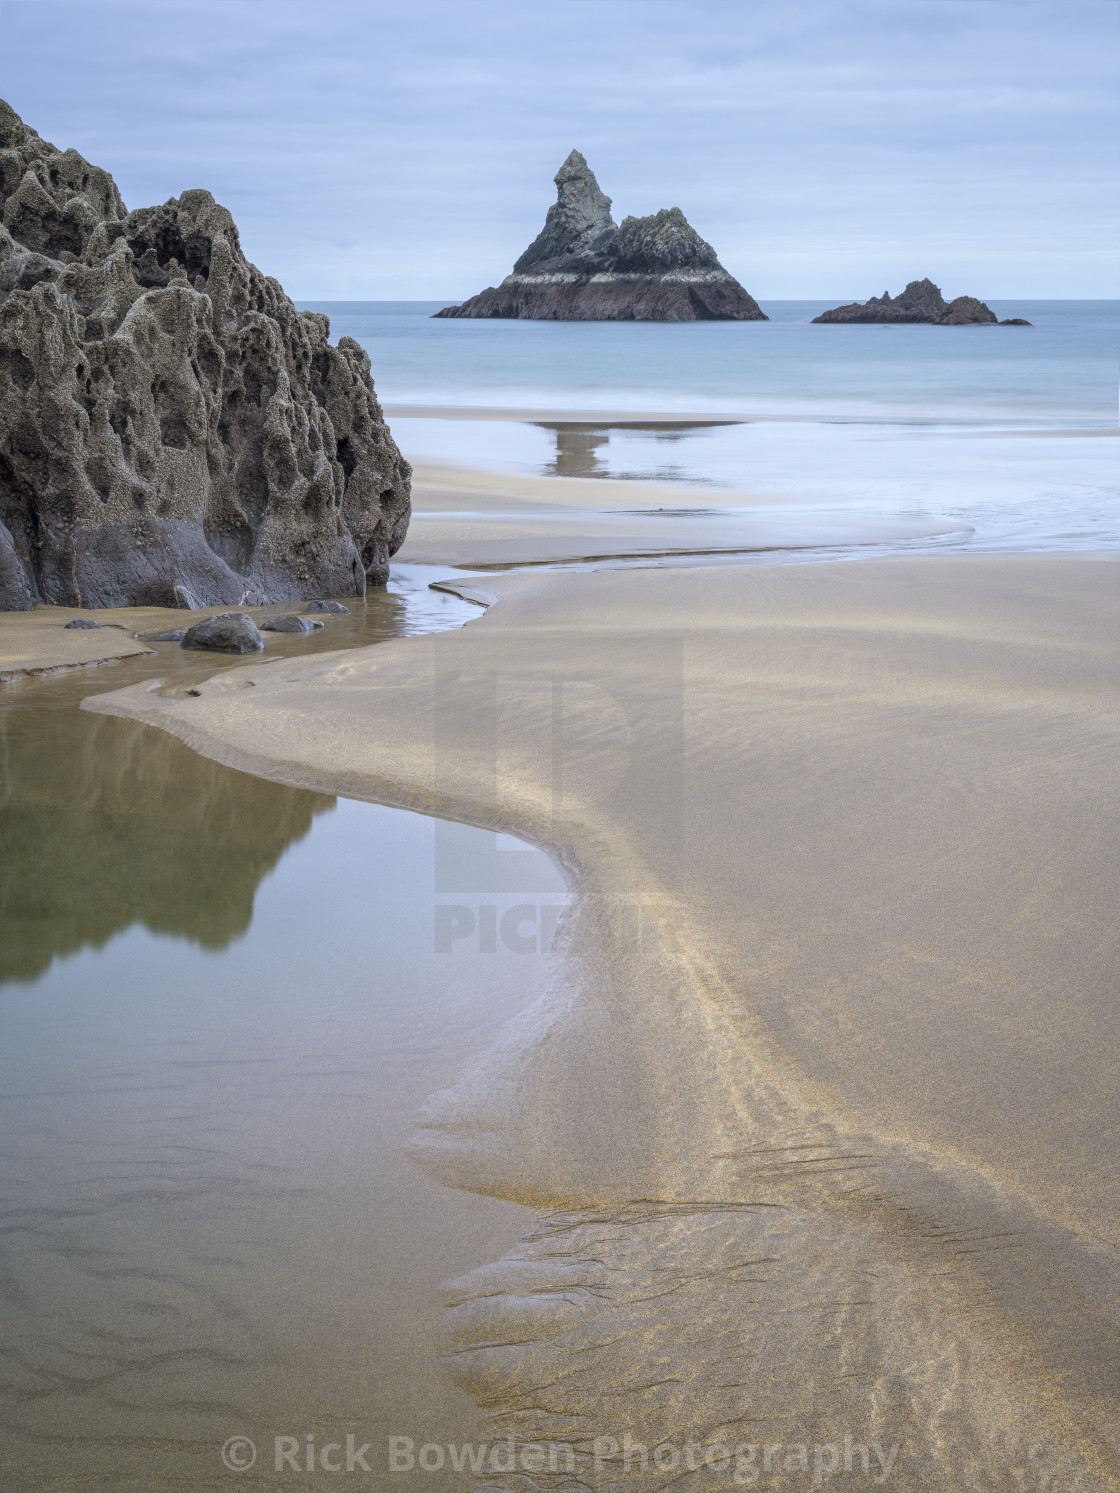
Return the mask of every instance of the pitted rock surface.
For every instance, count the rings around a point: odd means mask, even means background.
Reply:
[[[326,595],[356,595],[387,579],[389,558],[404,540],[410,513],[410,471],[389,434],[372,384],[368,354],[348,336],[331,347],[327,317],[297,310],[278,282],[246,261],[232,217],[208,192],[194,188],[158,207],[127,212],[110,174],[44,141],[0,101],[0,609],[27,609],[39,602],[75,606],[265,604]]]
[[[440,317],[578,320],[767,320],[753,298],[720,264],[713,248],[694,231],[679,208],[663,209],[649,217],[627,217],[617,226],[611,216],[611,199],[602,192],[584,157],[574,149],[556,174],[557,200],[548,210],[545,226],[499,287],[491,287],[458,306],[448,307],[435,314]]]

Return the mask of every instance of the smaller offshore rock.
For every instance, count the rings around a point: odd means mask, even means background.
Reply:
[[[315,630],[316,623],[307,617],[294,614],[287,614],[267,618],[261,625],[261,630],[283,633],[306,633]]]
[[[99,629],[103,627],[103,624],[91,619],[76,617],[65,624],[65,630],[79,630]]]
[[[720,263],[713,248],[692,228],[679,208],[662,209],[649,217],[627,217],[617,226],[611,217],[611,199],[602,192],[583,155],[574,149],[556,173],[557,201],[549,208],[544,228],[498,287],[490,287],[460,305],[443,308],[436,317],[568,320],[645,320],[649,321],[768,320],[755,301]]]
[[[332,600],[320,600],[310,600],[305,610],[309,613],[317,612],[350,615],[350,609],[342,603]]]
[[[985,303],[972,296],[961,296],[947,303],[938,287],[927,278],[910,282],[898,296],[892,298],[886,290],[881,297],[872,297],[865,303],[853,303],[834,308],[814,318],[813,323],[900,324],[967,325],[999,325],[995,315]],[[1004,324],[1030,324],[1018,319]]]
[[[174,629],[153,635],[148,641],[157,642],[173,642],[180,643],[184,640],[186,633],[183,629]]]
[[[185,632],[181,645],[185,649],[202,649],[234,653],[244,653],[262,650],[264,645],[261,635],[251,618],[243,612],[230,611],[217,614],[194,625]]]

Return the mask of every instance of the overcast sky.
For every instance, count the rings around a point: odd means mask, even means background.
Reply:
[[[619,218],[676,204],[756,298],[862,299],[927,274],[950,296],[1116,296],[1120,51],[1117,0],[587,0],[79,0],[1,0],[0,93],[45,137],[111,170],[130,208],[204,185],[235,214],[248,255],[298,299],[461,298],[499,280],[541,226],[558,164],[574,145],[586,154]]]

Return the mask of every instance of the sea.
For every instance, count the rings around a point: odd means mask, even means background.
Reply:
[[[991,301],[998,318],[1025,317],[1030,327],[813,326],[826,301],[763,302],[768,322],[655,324],[432,319],[442,302],[307,302],[304,307],[328,314],[332,338],[352,336],[369,352],[376,386],[398,443],[411,460],[538,475],[659,481],[859,517],[954,520],[956,533],[927,541],[935,547],[999,550],[1110,549],[1120,545],[1120,446],[1116,445],[1120,380],[1120,300]],[[504,418],[463,419],[463,413],[489,411]],[[664,417],[654,425],[627,422],[652,413]],[[703,424],[714,415],[737,423]]]

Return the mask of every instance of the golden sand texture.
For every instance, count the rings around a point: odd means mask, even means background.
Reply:
[[[868,544],[921,539],[968,528],[950,519],[853,518],[826,510],[792,511],[793,499],[650,482],[546,477],[487,472],[430,462],[414,463],[412,521],[397,561],[476,568],[627,558],[754,552]]]
[[[577,1436],[587,1488],[629,1487],[619,1466],[593,1466],[593,1436],[731,1444],[899,1443],[898,1486],[910,1489],[1115,1488],[1120,1380],[1120,1075],[1116,1018],[1120,563],[1114,556],[917,557],[822,566],[515,575],[483,582],[492,610],[462,631],[219,676],[191,696],[141,686],[85,702],[88,707],[147,720],[221,760],[262,774],[513,831],[554,849],[580,892],[555,985],[453,1089],[429,1101],[412,1146],[416,1159],[448,1183],[537,1205],[541,1224],[510,1257],[464,1280],[450,1295],[449,1354],[460,1382],[521,1441]]]

